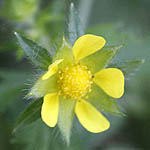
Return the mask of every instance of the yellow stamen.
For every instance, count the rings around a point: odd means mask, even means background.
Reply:
[[[84,96],[90,91],[91,91],[92,77],[92,76],[91,72],[87,70],[86,66],[84,66],[79,64],[75,64],[71,66],[64,69],[65,70],[61,72],[59,77],[60,93],[66,97],[67,96],[72,97],[70,98],[78,99]]]

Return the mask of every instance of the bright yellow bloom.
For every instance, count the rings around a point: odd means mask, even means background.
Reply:
[[[95,65],[89,67],[86,58],[87,58],[101,50],[105,46],[105,41],[103,37],[88,34],[87,35],[81,36],[75,43],[73,47],[71,53],[70,49],[57,53],[56,54],[53,60],[53,63],[48,67],[48,71],[38,80],[43,80],[43,85],[45,85],[44,92],[43,90],[44,96],[44,101],[42,107],[41,113],[42,119],[48,126],[53,127],[57,124],[59,115],[59,106],[61,100],[62,104],[64,100],[71,101],[75,101],[74,111],[78,119],[83,126],[89,131],[95,133],[101,132],[108,129],[110,125],[109,121],[93,106],[87,101],[89,95],[93,92],[92,87],[95,85],[102,89],[108,96],[115,98],[119,98],[123,95],[124,91],[124,75],[119,69],[115,68],[104,68],[95,72],[93,71],[92,67],[95,68]],[[56,84],[52,84],[53,81]],[[93,59],[95,62],[98,61]],[[37,96],[42,96],[41,94]]]

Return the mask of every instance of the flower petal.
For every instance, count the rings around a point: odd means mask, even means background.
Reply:
[[[44,97],[44,101],[42,106],[41,115],[42,119],[48,126],[53,127],[56,125],[58,119],[59,105],[59,98],[57,93],[51,93],[53,94],[48,94]]]
[[[104,69],[98,72],[94,75],[94,79],[93,79],[96,84],[101,88],[110,96],[115,98],[119,98],[123,95],[124,91],[124,76],[123,74],[119,69],[115,68],[107,68],[109,69]]]
[[[98,111],[89,103],[83,100],[79,100],[79,102],[78,100],[75,108],[75,112],[81,124],[89,131],[95,133],[101,132],[108,129],[110,125],[109,121]]]
[[[79,60],[94,53],[99,50],[103,47],[104,47],[104,46],[106,42],[104,38],[99,36],[88,34],[86,35],[84,35],[77,39],[77,40],[74,45],[72,51],[73,49],[73,53],[76,60]]]
[[[60,60],[56,60],[53,64],[49,65],[48,70],[42,77],[42,80],[46,80],[47,79],[58,71],[58,64],[59,64],[64,60],[62,59],[58,59]]]

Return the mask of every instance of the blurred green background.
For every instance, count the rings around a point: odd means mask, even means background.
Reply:
[[[20,128],[16,133],[12,133],[15,122],[20,114],[29,102],[24,97],[27,89],[32,86],[33,79],[33,75],[36,75],[35,68],[24,56],[23,52],[19,46],[13,32],[17,31],[25,35],[30,39],[34,40],[44,47],[50,49],[57,46],[58,42],[64,31],[67,25],[67,18],[70,1],[68,0],[0,0],[0,150],[73,150],[150,150],[150,75],[150,4],[150,0],[78,0],[74,0],[75,5],[79,12],[80,18],[85,32],[103,36],[107,41],[107,45],[124,44],[124,46],[120,51],[114,61],[120,61],[136,59],[145,59],[145,63],[141,66],[137,72],[129,77],[126,81],[125,94],[120,101],[121,106],[125,111],[127,115],[126,117],[113,116],[107,115],[112,125],[109,130],[99,134],[94,134],[86,132],[77,122],[73,127],[70,147],[67,147],[57,128],[53,129],[48,128],[41,120],[39,120],[29,126]],[[52,55],[55,53],[51,50]]]

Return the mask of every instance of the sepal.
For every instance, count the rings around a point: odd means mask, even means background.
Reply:
[[[49,93],[57,92],[58,87],[57,84],[57,78],[58,74],[57,73],[55,74],[51,77],[45,80],[42,80],[42,77],[41,77],[36,81],[34,85],[26,96],[26,98],[39,98],[44,96]]]
[[[76,101],[77,100],[69,99],[65,99],[62,97],[60,97],[60,105],[58,125],[62,134],[64,137],[68,145],[69,145],[70,141],[71,131],[72,125],[74,118],[74,109]]]
[[[82,64],[88,67],[89,70],[93,73],[95,73],[100,70],[107,66],[119,51],[122,46],[123,45],[118,45],[116,46],[107,46],[93,54],[81,60],[81,64]]]
[[[59,65],[60,67],[60,69],[62,69],[66,67],[68,67],[68,65],[71,65],[73,63],[74,59],[72,52],[72,47],[69,42],[68,43],[64,36],[63,35],[62,41],[60,45],[56,51],[55,55],[53,59],[53,62],[57,61],[55,60],[63,59],[64,61]]]
[[[98,109],[101,111],[112,114],[116,114],[119,115],[124,116],[126,115],[122,112],[121,111],[119,104],[118,105],[117,100],[114,99],[106,94],[105,93],[102,89],[101,89],[95,84],[92,85],[92,89],[91,93],[88,94],[88,98],[87,101],[91,103],[93,105]]]

